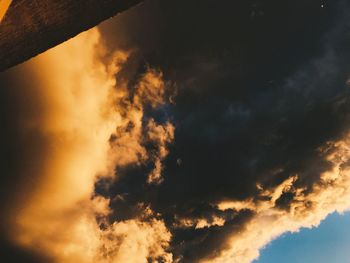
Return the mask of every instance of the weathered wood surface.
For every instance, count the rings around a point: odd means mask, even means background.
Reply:
[[[3,20],[0,24],[0,71],[7,69],[43,52],[73,37],[83,31],[95,26],[104,20],[126,10],[142,1],[143,0],[13,0]]]

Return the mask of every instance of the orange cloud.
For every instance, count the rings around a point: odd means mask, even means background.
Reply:
[[[12,2],[12,0],[0,0],[0,22],[2,21],[10,6]]]
[[[129,99],[131,95],[125,83],[120,82],[114,77],[121,69],[128,56],[128,52],[115,52],[110,64],[102,62],[104,49],[100,42],[98,29],[93,29],[41,55],[17,69],[30,83],[20,83],[29,95],[32,103],[21,119],[21,132],[24,138],[29,138],[29,134],[36,134],[43,147],[43,157],[37,157],[35,173],[25,175],[34,178],[33,188],[26,187],[25,197],[14,202],[15,209],[9,212],[10,224],[9,233],[15,243],[50,257],[55,262],[107,262],[146,262],[149,258],[155,261],[160,258],[165,262],[172,262],[172,255],[166,251],[172,236],[162,220],[157,218],[150,209],[145,209],[142,216],[129,221],[109,222],[107,217],[110,213],[108,199],[94,196],[94,185],[97,179],[102,176],[115,177],[115,172],[113,168],[150,159],[143,145],[142,122],[144,103],[154,106],[163,102],[164,86],[161,74],[151,69],[139,80],[133,100]],[[155,142],[160,144],[160,158],[164,158],[166,145],[173,137],[172,125],[168,123],[164,126],[152,123],[145,128],[150,129],[150,136],[155,136]],[[169,134],[167,138],[161,139],[161,132]],[[20,166],[22,160],[18,160]]]

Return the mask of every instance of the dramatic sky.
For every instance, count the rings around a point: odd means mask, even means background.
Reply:
[[[202,0],[147,0],[142,4],[25,63],[0,74],[0,260],[5,262],[54,263],[149,263],[222,263],[281,262],[278,253],[294,257],[283,250],[293,251],[307,263],[310,255],[297,250],[302,242],[307,242],[308,236],[278,248],[272,241],[283,235],[280,241],[301,230],[299,237],[306,231],[316,231],[321,221],[334,212],[342,213],[350,209],[350,19],[350,3],[345,0]],[[310,250],[326,246],[327,236],[319,235]],[[338,224],[346,229],[350,224]],[[333,220],[343,220],[340,215]]]

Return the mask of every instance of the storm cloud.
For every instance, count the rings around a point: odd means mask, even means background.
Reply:
[[[346,1],[279,1],[275,0],[235,1],[171,1],[149,0],[69,42],[2,76],[1,122],[4,126],[1,132],[1,159],[5,185],[1,198],[4,205],[1,212],[9,215],[1,223],[7,239],[26,250],[40,254],[59,262],[169,262],[251,262],[258,257],[261,248],[285,232],[298,230],[303,227],[316,227],[329,213],[347,211],[350,207],[349,137],[350,103],[349,83],[350,63],[350,20],[346,15],[350,8]],[[18,76],[37,81],[25,88],[12,90],[13,85],[25,86]],[[16,200],[15,209],[9,201]]]

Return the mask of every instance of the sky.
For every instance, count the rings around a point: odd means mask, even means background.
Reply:
[[[262,256],[259,262],[281,262],[277,257],[291,253],[290,258],[299,256],[302,262],[318,261],[323,246],[328,247],[337,242],[337,249],[347,245],[341,234],[346,234],[348,213],[344,217],[331,215],[350,211],[350,67],[349,60],[350,22],[348,1],[295,0],[291,1],[269,0],[202,0],[146,0],[141,4],[22,64],[0,73],[0,215],[0,258],[6,262],[65,263],[149,263],[250,263]],[[337,231],[327,230],[335,223]],[[308,246],[299,246],[313,240]]]
[[[312,263],[322,263],[333,262],[337,263],[348,262],[350,244],[349,235],[350,213],[340,214],[335,213],[328,216],[317,228],[309,229],[301,229],[300,232],[292,234],[286,234],[269,244],[262,251],[259,259],[253,262],[260,263],[280,262],[293,263],[305,262]]]

